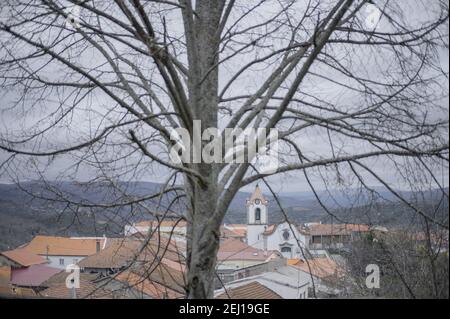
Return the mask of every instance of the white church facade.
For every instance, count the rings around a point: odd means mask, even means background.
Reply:
[[[302,259],[303,256],[301,247],[306,247],[307,240],[306,236],[299,231],[296,225],[290,224],[286,222],[276,225],[269,225],[268,201],[263,195],[259,186],[257,185],[254,192],[247,201],[247,244],[258,249],[273,251],[274,250],[281,252],[284,257],[290,259]]]

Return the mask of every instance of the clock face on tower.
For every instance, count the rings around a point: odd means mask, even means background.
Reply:
[[[255,202],[256,205],[258,205],[262,202],[258,199],[256,199]]]

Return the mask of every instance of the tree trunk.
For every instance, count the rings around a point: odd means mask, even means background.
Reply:
[[[196,0],[195,15],[193,13],[191,22],[185,15],[186,38],[189,64],[189,106],[194,120],[201,120],[202,131],[208,128],[218,128],[218,70],[220,34],[218,31],[225,0]],[[188,181],[188,191],[190,203],[190,210],[189,214],[190,224],[188,228],[187,239],[188,243],[187,274],[187,297],[191,299],[213,298],[216,259],[219,243],[220,225],[221,221],[215,214],[218,195],[217,187],[219,167],[215,164],[206,164],[202,162],[198,164],[193,164],[193,168],[205,179],[206,185],[200,184],[192,180]],[[203,146],[209,142],[204,141]]]
[[[187,298],[192,299],[213,298],[216,260],[216,257],[219,246],[220,223],[212,217],[215,207],[214,193],[216,195],[216,185],[211,185],[211,188],[200,190],[199,187],[195,190],[194,196],[194,209],[192,217],[192,222],[189,228],[188,235],[188,272],[187,276],[188,282],[188,291]]]

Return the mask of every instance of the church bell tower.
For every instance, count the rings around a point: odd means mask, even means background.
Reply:
[[[264,238],[263,234],[268,226],[268,202],[263,195],[259,185],[257,185],[254,192],[251,197],[247,201],[247,244],[253,247],[260,249],[264,249]]]

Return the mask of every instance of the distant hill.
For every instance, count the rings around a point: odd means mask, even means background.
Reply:
[[[121,236],[124,225],[132,221],[151,219],[150,215],[140,205],[128,205],[124,207],[96,208],[81,208],[74,205],[67,204],[67,200],[81,202],[87,205],[95,203],[123,203],[131,201],[135,197],[139,197],[154,193],[160,190],[162,186],[156,183],[142,182],[119,182],[120,192],[109,185],[102,183],[88,185],[70,182],[52,182],[45,184],[41,182],[28,182],[20,185],[0,184],[0,250],[11,249],[31,239],[38,234],[69,236]],[[340,221],[389,225],[400,225],[410,222],[411,210],[398,202],[387,190],[379,189],[378,191],[382,196],[369,203],[369,194],[362,194],[351,190],[344,192],[320,192],[319,197],[335,218],[325,211],[312,193],[308,192],[286,193],[277,194],[291,222],[300,223],[319,221],[326,222],[336,222]],[[246,223],[246,199],[252,194],[240,191],[232,202],[225,218],[224,223]],[[440,192],[436,190],[424,193],[421,204],[425,210],[432,212],[439,210],[439,218],[448,222],[448,198],[441,202]],[[266,194],[269,204],[269,223],[283,222],[284,217],[273,196]],[[145,201],[146,206],[161,211],[170,204],[173,197],[169,197],[158,206],[156,201]],[[418,194],[402,192],[402,196],[412,198]],[[183,206],[171,207],[176,212],[182,214]]]

